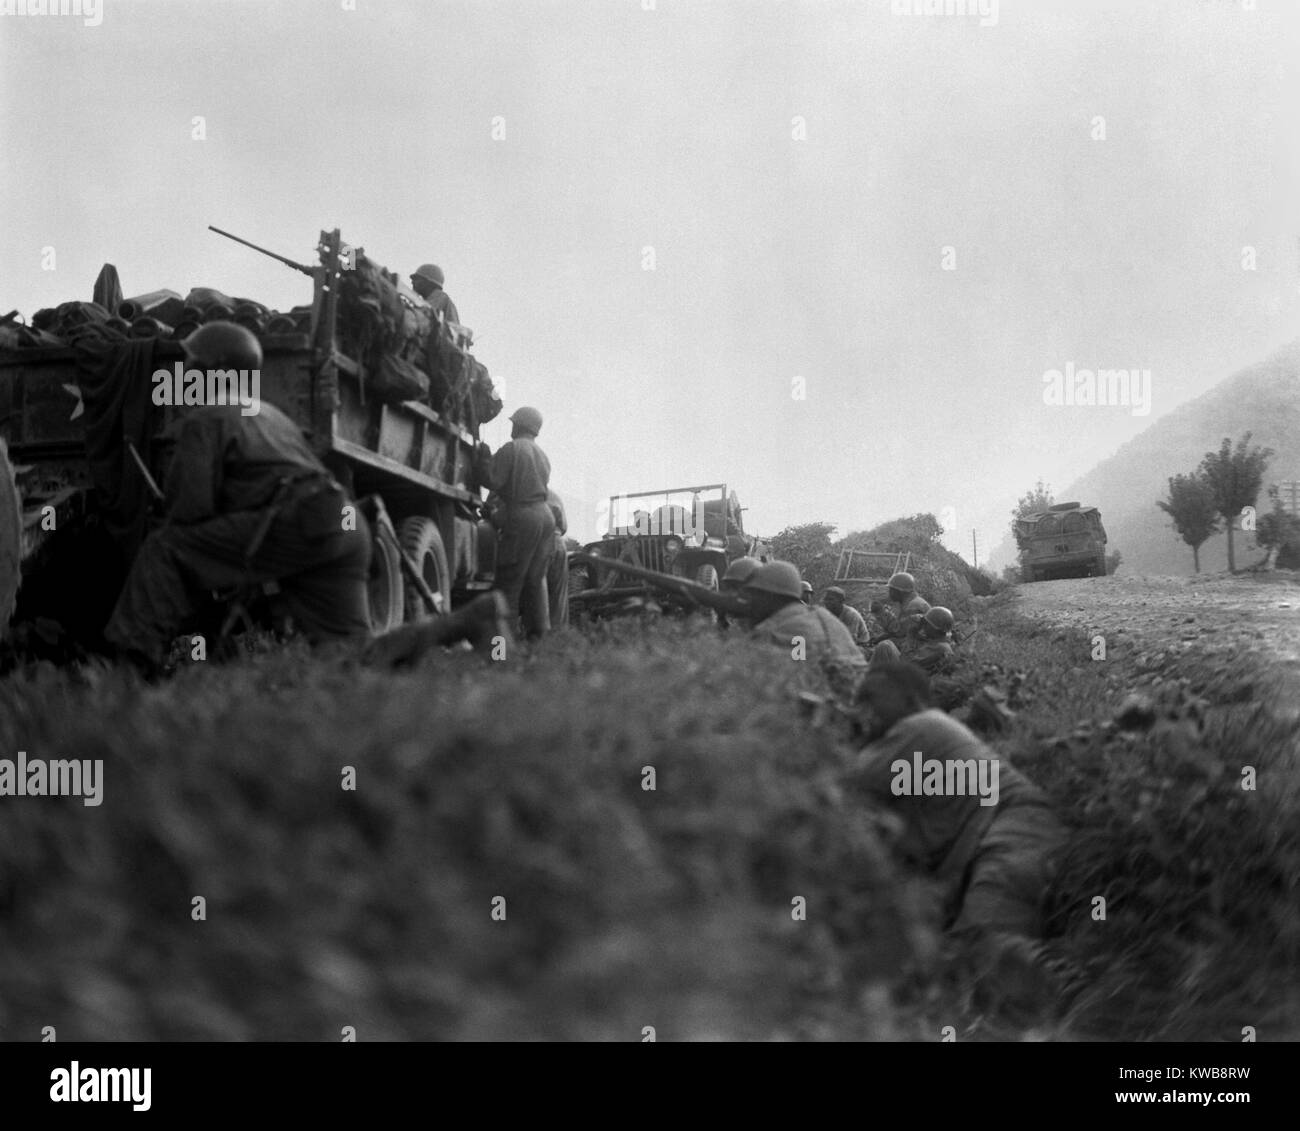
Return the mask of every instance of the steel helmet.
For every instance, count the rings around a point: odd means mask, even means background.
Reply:
[[[801,594],[804,596],[810,596],[813,592],[813,586],[806,580],[801,580]]]
[[[508,419],[520,428],[531,432],[535,435],[539,434],[542,423],[542,415],[536,408],[524,406],[516,410]]]
[[[932,628],[943,633],[951,632],[955,625],[955,618],[948,608],[940,606],[934,606],[924,615],[924,621]]]
[[[442,269],[436,265],[432,264],[423,264],[413,273],[412,278],[422,278],[431,282],[440,287],[444,286],[445,278]]]
[[[914,577],[910,573],[904,572],[899,572],[890,577],[887,588],[906,593],[916,593],[916,585]]]
[[[844,599],[846,595],[844,589],[838,586],[831,586],[825,590],[824,596],[837,596]]]
[[[798,569],[792,563],[781,561],[770,561],[759,566],[745,584],[745,588],[800,600],[803,591]]]
[[[757,559],[749,556],[743,556],[735,559],[728,566],[722,579],[725,582],[733,582],[739,585],[744,585],[763,564]]]
[[[229,321],[213,321],[202,326],[185,338],[183,344],[189,364],[200,369],[229,369],[252,370],[260,369],[263,358],[262,348],[257,338],[248,328]]]

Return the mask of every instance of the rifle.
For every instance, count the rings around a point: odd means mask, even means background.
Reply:
[[[693,603],[700,604],[731,616],[742,616],[748,609],[748,604],[736,595],[723,593],[687,579],[659,572],[617,560],[601,557],[582,551],[575,551],[570,556],[571,561],[610,569],[643,580],[652,586],[677,595]]]
[[[261,247],[233,234],[208,224],[209,229],[234,241],[249,247],[286,265],[310,277],[315,278],[314,269]]]

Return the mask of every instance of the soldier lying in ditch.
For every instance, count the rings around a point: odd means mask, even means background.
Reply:
[[[941,882],[945,903],[945,925],[975,964],[985,987],[1014,1008],[1037,1010],[1051,992],[1050,974],[1039,958],[1043,899],[1067,834],[1041,791],[958,721],[930,706],[926,674],[911,664],[899,663],[873,666],[862,679],[858,695],[860,724],[868,740],[849,775],[851,785],[903,818],[905,825],[899,848],[904,855]]]

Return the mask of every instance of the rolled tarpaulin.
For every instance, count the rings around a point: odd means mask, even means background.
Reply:
[[[150,317],[137,317],[131,322],[129,336],[136,339],[161,337],[172,334],[172,327],[166,323],[158,319]]]
[[[180,319],[185,304],[177,292],[167,290],[158,290],[123,301],[117,308],[117,314],[130,322],[142,317],[149,317],[171,325]]]

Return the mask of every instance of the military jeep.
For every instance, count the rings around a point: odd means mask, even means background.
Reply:
[[[724,483],[610,496],[608,530],[599,541],[581,547],[586,553],[690,580],[716,591],[730,561],[748,555],[766,560],[769,550],[763,541],[744,532],[741,507],[734,491],[729,492]],[[651,599],[661,608],[677,610],[690,607],[684,599],[655,589],[643,581],[629,584],[626,576],[574,562],[569,571],[570,608],[595,617],[640,609]]]

